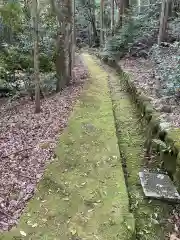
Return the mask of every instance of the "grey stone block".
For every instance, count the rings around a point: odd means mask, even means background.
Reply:
[[[180,202],[180,196],[175,187],[172,181],[168,175],[156,173],[152,173],[145,170],[146,171],[139,172],[139,175],[141,183],[145,196],[151,198],[162,199],[170,201],[175,201]]]

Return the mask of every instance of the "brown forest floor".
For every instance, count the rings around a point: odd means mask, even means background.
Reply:
[[[66,88],[62,92],[46,98],[41,101],[42,110],[40,114],[34,114],[34,103],[26,99],[15,101],[10,104],[1,102],[0,109],[0,162],[0,230],[8,230],[16,223],[28,199],[32,197],[37,183],[40,179],[44,171],[46,163],[50,161],[54,154],[54,148],[58,137],[67,124],[69,115],[81,91],[84,82],[87,76],[87,70],[79,56],[77,57],[74,72],[73,84]]]
[[[134,57],[128,58],[129,57],[122,59],[119,63],[123,69],[124,71],[129,72],[131,76],[133,81],[137,87],[138,88],[142,90],[145,94],[151,98],[151,101],[153,105],[157,110],[161,112],[161,117],[173,127],[180,127],[180,114],[179,116],[180,109],[179,98],[178,100],[176,96],[167,96],[161,93],[160,90],[166,87],[162,80],[157,76],[156,77],[155,72],[153,68],[153,65],[149,59],[139,58],[132,58]]]

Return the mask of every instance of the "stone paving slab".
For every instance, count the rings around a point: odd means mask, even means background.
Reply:
[[[144,193],[146,197],[161,199],[172,201],[180,202],[180,196],[175,187],[172,181],[168,175],[156,173],[146,172],[148,171],[141,171],[143,172],[139,172],[140,181],[143,188]]]

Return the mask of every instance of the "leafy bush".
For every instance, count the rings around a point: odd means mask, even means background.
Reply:
[[[45,75],[47,76],[43,76],[41,83],[41,88],[44,94],[45,93],[47,95],[55,92],[56,90],[56,83],[57,81],[55,71],[54,73],[52,72],[47,74]]]
[[[110,37],[105,46],[104,51],[106,55],[111,56],[118,55],[121,57],[128,52],[137,52],[142,49],[146,49],[148,50],[153,44],[156,40],[158,23],[159,21],[159,15],[158,11],[159,9],[159,5],[157,4],[158,5],[153,5],[153,7],[148,9],[147,8],[143,15],[142,13],[138,15],[137,14],[137,9],[133,9],[131,14],[130,16],[126,16],[125,22],[121,28],[117,30],[116,31],[115,36],[111,37]]]
[[[0,58],[0,86],[2,90],[7,88],[14,91],[13,93],[19,91],[27,91],[29,89],[32,82],[33,72],[33,41],[31,33],[30,13],[28,13],[29,9],[24,9],[23,4],[16,3],[16,1],[4,4],[0,10],[0,29],[1,33],[0,40],[0,49],[1,53]],[[55,43],[54,39],[57,32],[58,27],[56,23],[55,19],[47,9],[41,9],[41,17],[39,23],[39,67],[41,73],[49,73],[54,71],[54,64],[53,59],[55,51]],[[49,82],[50,85],[49,88],[53,88]]]

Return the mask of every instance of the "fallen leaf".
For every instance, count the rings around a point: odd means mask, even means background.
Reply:
[[[93,211],[93,209],[89,209],[88,212],[89,213]]]
[[[75,229],[71,229],[70,231],[73,237],[77,232]]]
[[[47,219],[43,218],[42,220],[43,222],[47,222]]]
[[[28,225],[32,225],[32,223],[29,219],[27,222]]]
[[[81,185],[83,186],[87,183],[85,182],[81,183]]]
[[[62,199],[65,201],[69,201],[69,199],[70,198],[66,197]]]
[[[20,233],[22,236],[26,236],[27,234],[25,232],[21,230]]]
[[[31,226],[34,228],[38,226],[38,225],[39,224],[35,223]]]

